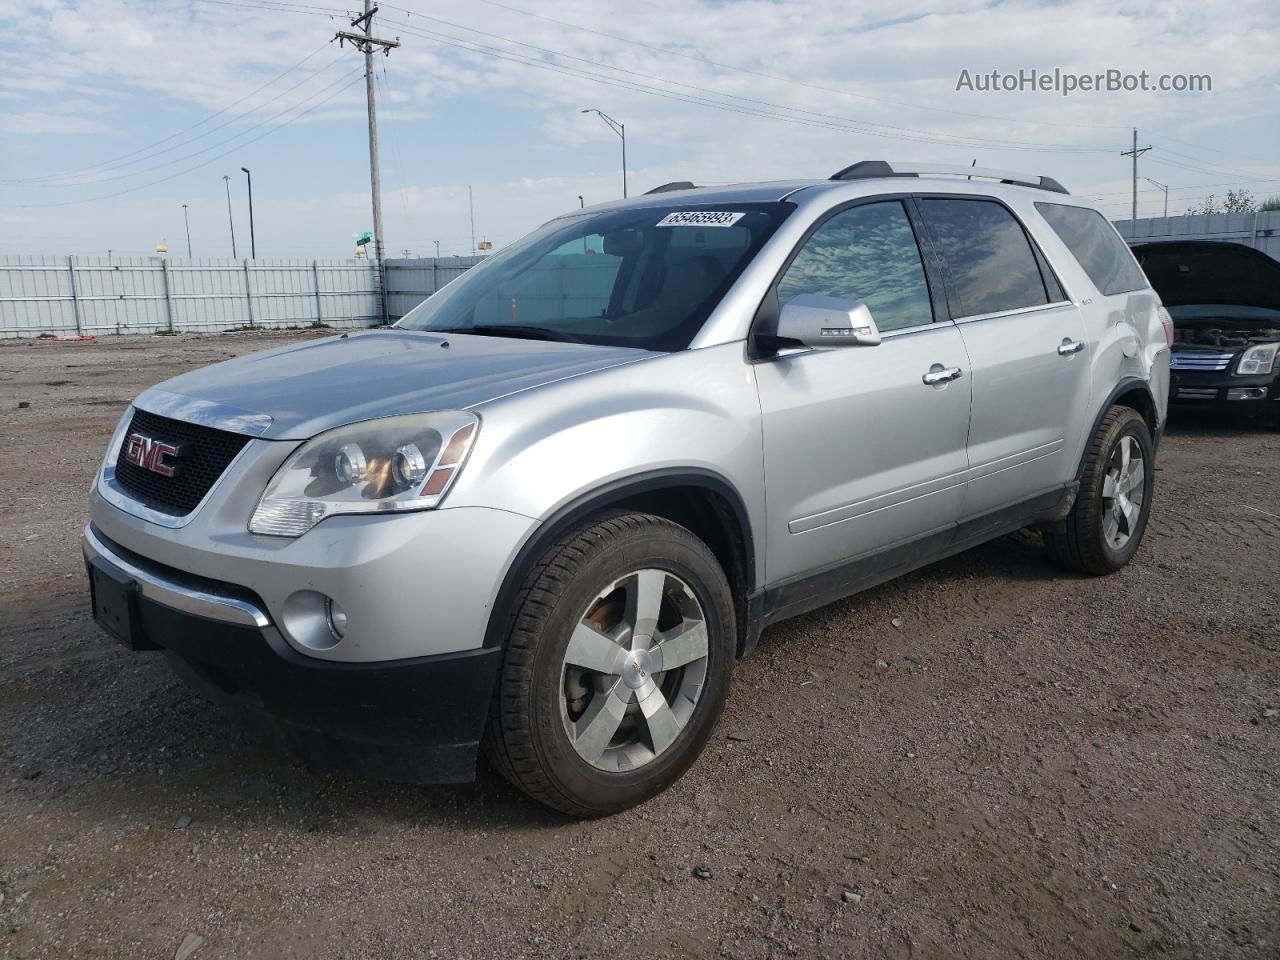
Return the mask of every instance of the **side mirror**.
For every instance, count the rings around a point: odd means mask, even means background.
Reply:
[[[797,341],[808,347],[825,348],[880,345],[881,335],[868,307],[863,302],[804,293],[791,299],[781,308],[776,335],[780,338]]]

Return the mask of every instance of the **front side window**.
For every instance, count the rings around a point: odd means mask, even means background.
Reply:
[[[1036,208],[1071,252],[1102,295],[1110,295],[1135,291],[1147,286],[1146,280],[1127,246],[1101,214],[1092,209],[1060,204],[1036,202]]]
[[[780,202],[760,204],[717,204],[713,206],[655,206],[584,214],[555,220],[475,267],[409,312],[396,325],[403,329],[556,340],[667,351],[686,348],[735,279],[793,207]]]
[[[1022,226],[1004,206],[989,200],[933,197],[919,201],[938,249],[948,267],[948,294],[952,309],[958,317],[985,315],[1047,304],[1049,299],[1037,259]]]
[[[856,206],[832,216],[808,239],[778,283],[778,301],[780,306],[799,294],[818,294],[866,303],[880,330],[885,331],[930,323],[934,319],[919,249],[909,220],[901,201],[885,201]]]

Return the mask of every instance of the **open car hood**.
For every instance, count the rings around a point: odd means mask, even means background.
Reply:
[[[1137,244],[1132,247],[1133,253],[1166,307],[1216,304],[1280,310],[1280,262],[1260,251],[1242,244],[1217,241],[1173,241]]]

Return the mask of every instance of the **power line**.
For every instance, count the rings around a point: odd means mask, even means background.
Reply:
[[[323,16],[333,19],[347,16],[346,11],[335,8],[320,7],[315,5],[284,2],[280,0],[191,0],[195,3],[201,3],[255,10],[263,10],[293,13],[303,15]]]
[[[166,168],[219,148],[287,114],[299,104],[295,104],[275,114],[225,138],[183,156],[148,167],[109,176],[98,176],[82,182],[54,183],[57,187],[83,185],[121,180]],[[259,105],[199,135],[148,156],[130,162],[127,166],[145,159],[150,159],[191,143],[248,116],[309,82],[317,76],[335,66],[340,61],[335,59],[303,80]],[[312,97],[326,91],[343,79],[339,78],[314,93]],[[311,97],[306,97],[298,103],[305,103]]]
[[[988,115],[888,99],[852,91],[826,87],[765,72],[715,61],[675,49],[621,36],[491,0],[480,0],[488,5],[576,30],[644,48],[661,54],[679,57],[703,65],[796,86],[828,94],[886,104],[891,106],[933,111],[972,118],[1040,126],[1062,126],[1095,128],[1100,127],[1113,127],[1119,129],[1128,129],[1128,125],[1117,124],[1077,123],[1062,121],[1038,121]],[[446,23],[451,22],[389,3],[383,3],[382,6],[409,14]],[[459,24],[452,23],[463,29],[472,29]]]
[[[281,79],[296,70],[309,60],[328,47],[327,43],[318,47],[287,69],[259,87],[199,121],[175,132],[120,156],[71,172],[43,177],[0,180],[5,183],[16,183],[31,182],[59,177],[69,177],[104,167],[114,165],[121,161],[131,158],[203,125],[223,114],[276,83]]]
[[[147,183],[137,185],[106,195],[47,203],[7,205],[8,209],[24,209],[57,207],[101,201],[135,192],[170,181],[198,169],[205,167],[278,131],[325,105],[344,92],[361,79],[363,71],[357,71],[350,76],[347,83],[319,102],[246,142],[191,167]]]
[[[773,119],[805,126],[822,128],[908,142],[917,142],[953,147],[1058,153],[1111,153],[1107,148],[1044,145],[1011,141],[985,141],[979,138],[966,138],[945,134],[940,135],[837,117],[838,123],[765,111],[696,95],[669,91],[622,78],[605,76],[579,68],[505,51],[469,40],[401,26],[403,31],[432,42],[473,53],[580,79],[586,79],[615,88],[644,93],[670,100],[710,107],[743,115]],[[703,91],[713,97],[733,97],[689,84],[676,84]],[[813,113],[779,105],[769,105],[778,109],[801,113]],[[888,132],[862,127],[884,127]],[[605,69],[615,69],[604,64]]]
[[[898,139],[923,138],[922,142],[991,149],[1034,149],[1066,153],[1100,152],[1109,153],[1108,149],[1059,144],[930,133],[929,131],[824,113],[718,91],[704,87],[632,70],[457,24],[439,18],[419,14],[421,18],[438,22],[492,39],[596,67],[695,91],[699,93],[768,109],[785,111],[845,125],[846,129],[864,127],[893,132],[889,134],[877,134],[872,129],[858,131],[872,135],[893,136]],[[508,59],[520,57],[529,65],[548,67],[547,61],[488,46],[467,38],[401,26],[406,31],[422,37],[455,46],[470,44],[482,52]],[[577,72],[582,76],[598,79],[598,75],[576,67],[555,64],[563,69]],[[619,81],[634,84],[636,89],[654,93],[655,88],[632,81]]]

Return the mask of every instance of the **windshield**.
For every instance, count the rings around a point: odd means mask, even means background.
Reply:
[[[763,204],[670,205],[588,213],[554,220],[465,273],[404,316],[397,325],[401,329],[521,337],[675,351],[686,348],[729,286],[793,207],[779,202]]]

